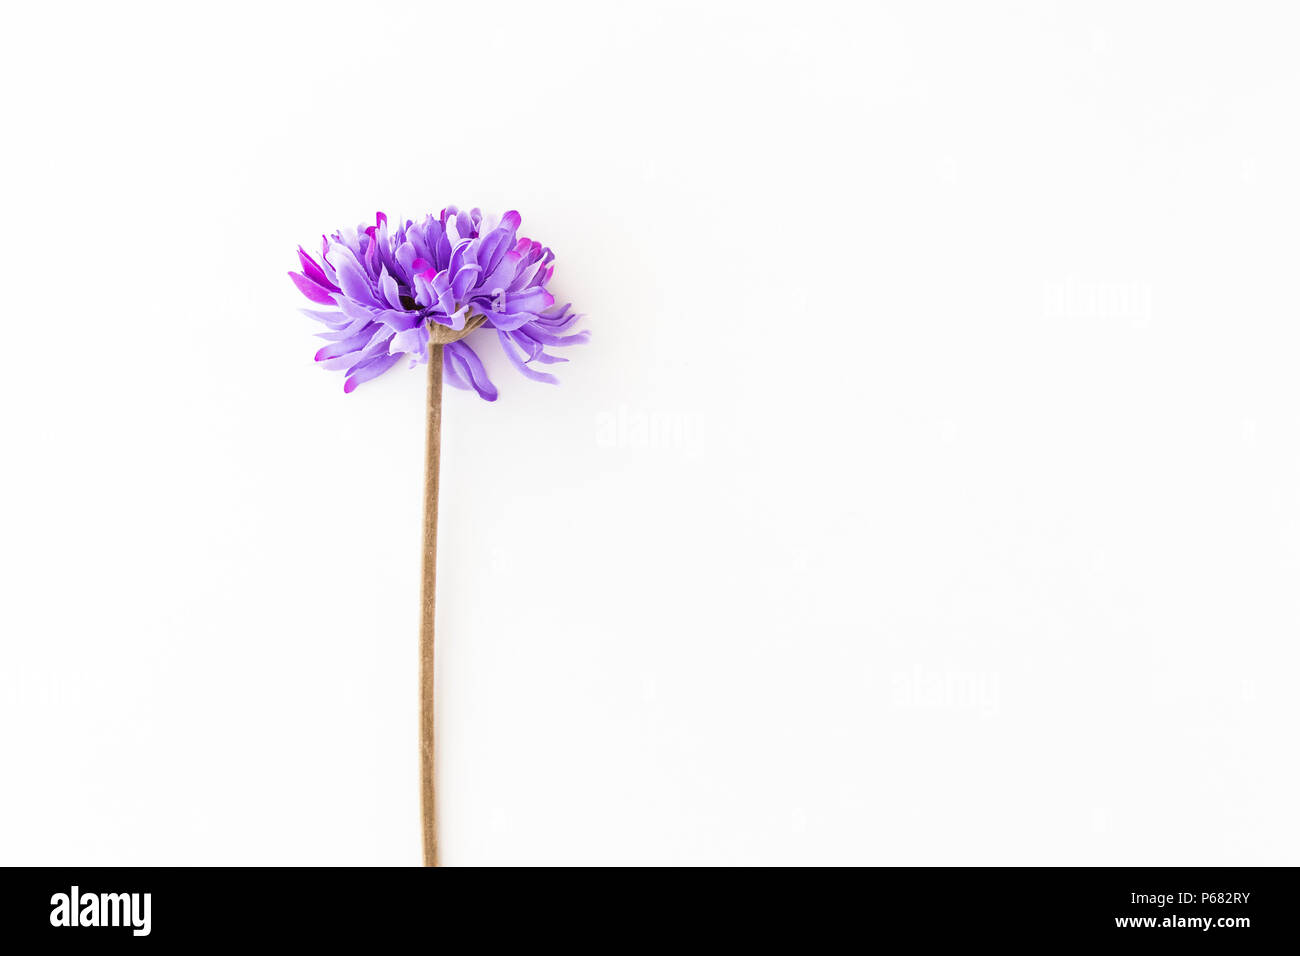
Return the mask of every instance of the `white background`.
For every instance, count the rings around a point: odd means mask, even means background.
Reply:
[[[417,864],[416,681],[424,377],[401,367],[350,395],[311,359],[319,343],[288,278],[296,247],[342,225],[459,205],[523,211],[524,231],[557,251],[556,292],[588,315],[592,344],[571,350],[558,389],[517,377],[489,335],[483,351],[503,395],[495,406],[449,390],[445,413],[438,664],[442,845],[446,864],[1295,864],[1300,861],[1296,753],[1300,546],[1300,308],[1294,12],[1285,4],[855,4],[275,3],[26,5],[7,12],[0,59],[4,101],[0,532],[0,862],[50,864]]]

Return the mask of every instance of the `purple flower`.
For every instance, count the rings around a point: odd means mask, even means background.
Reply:
[[[442,344],[445,380],[456,387],[475,390],[484,400],[495,401],[498,393],[465,337],[479,328],[493,328],[508,359],[528,378],[555,383],[556,377],[532,366],[568,361],[547,353],[544,348],[586,342],[587,331],[564,335],[581,317],[566,304],[557,306],[546,286],[553,274],[553,252],[539,243],[516,235],[522,217],[512,210],[495,222],[475,209],[464,212],[448,206],[439,217],[428,216],[419,222],[407,221],[390,234],[386,214],[379,212],[374,226],[342,230],[323,240],[320,264],[299,246],[302,271],[288,274],[307,299],[330,310],[302,310],[328,328],[318,336],[328,342],[314,356],[325,368],[346,370],[345,393],[385,372],[406,355],[411,367],[427,363],[429,343]]]

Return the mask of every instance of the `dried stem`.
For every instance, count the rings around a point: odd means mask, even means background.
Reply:
[[[421,596],[421,615],[419,639],[420,784],[423,856],[424,866],[439,866],[438,854],[435,778],[434,659],[435,599],[437,552],[437,531],[443,363],[443,344],[429,344],[428,367],[427,416]]]

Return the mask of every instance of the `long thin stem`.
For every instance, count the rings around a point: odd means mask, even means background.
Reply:
[[[420,781],[423,859],[425,866],[439,866],[438,856],[435,775],[434,650],[438,502],[443,366],[443,344],[429,344],[428,369],[427,416],[421,596],[421,616],[419,637],[420,753]]]

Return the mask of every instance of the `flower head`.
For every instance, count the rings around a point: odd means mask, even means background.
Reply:
[[[546,346],[564,346],[586,341],[587,332],[564,334],[582,317],[559,304],[545,287],[553,275],[553,252],[539,243],[516,235],[522,218],[512,210],[496,221],[475,209],[465,212],[448,206],[439,217],[429,216],[418,222],[408,220],[390,233],[386,215],[378,212],[374,226],[345,229],[323,238],[320,263],[299,246],[302,271],[288,274],[307,299],[330,310],[302,310],[328,328],[319,336],[328,342],[314,356],[325,368],[346,370],[345,393],[385,372],[406,355],[411,367],[428,362],[429,344],[442,344],[444,378],[455,387],[475,390],[484,400],[495,401],[498,393],[465,337],[479,329],[494,329],[505,355],[527,378],[554,383],[555,377],[532,366],[568,361],[545,352]]]

